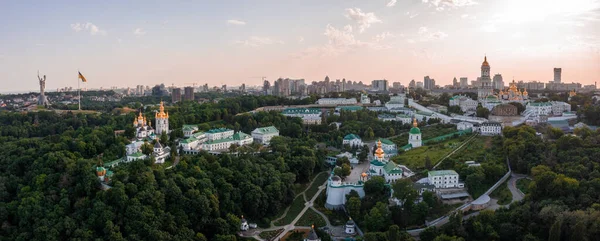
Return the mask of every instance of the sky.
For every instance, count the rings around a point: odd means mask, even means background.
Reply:
[[[435,79],[438,85],[450,84],[454,77],[467,77],[472,80],[479,76],[482,59],[487,55],[492,74],[501,73],[506,83],[511,80],[536,80],[546,82],[553,79],[553,68],[561,66],[563,82],[593,83],[600,80],[600,0],[310,0],[179,0],[33,1],[0,1],[0,92],[38,90],[37,71],[47,76],[46,87],[49,91],[64,87],[77,87],[77,70],[89,80],[82,87],[92,88],[129,87],[160,84],[182,86],[208,84],[212,86],[229,85],[262,85],[261,76],[271,81],[280,78],[304,78],[308,82],[323,80],[327,74],[332,80],[343,79],[368,83],[375,79],[385,79],[407,85],[412,78],[419,82],[427,75]]]

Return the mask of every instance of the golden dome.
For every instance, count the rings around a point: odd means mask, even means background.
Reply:
[[[413,127],[418,127],[418,123],[415,117],[413,120]]]
[[[363,178],[366,177],[367,177],[367,175],[364,171],[361,175]]]
[[[522,94],[524,95],[528,95],[528,91],[527,93],[526,88],[524,88],[524,90]]]
[[[138,121],[143,121],[144,116],[143,118],[142,113],[140,110],[139,114],[138,119],[137,117]]]
[[[577,96],[576,95],[576,94],[575,90],[571,90],[569,93],[569,97]]]
[[[377,142],[378,147],[376,151],[376,152],[375,156],[380,159],[382,159],[384,156],[384,152],[382,148],[382,145],[381,140],[378,140],[378,144]]]
[[[518,92],[518,90],[515,82],[513,78],[513,80],[511,84],[510,83],[509,91],[512,92]]]
[[[157,115],[154,117],[159,118],[168,118],[168,113],[165,113],[164,110],[164,105],[162,100],[160,103],[159,112],[155,114]]]
[[[487,56],[484,57],[484,63],[483,61],[482,66],[486,66],[489,67],[489,63],[487,61]]]

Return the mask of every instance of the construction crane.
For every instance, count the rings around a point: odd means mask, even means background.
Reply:
[[[261,76],[259,77],[248,77],[251,78],[261,78],[263,82],[265,81],[267,77]]]

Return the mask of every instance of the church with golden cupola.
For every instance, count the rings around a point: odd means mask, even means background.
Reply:
[[[160,135],[164,133],[168,134],[169,132],[169,114],[164,112],[164,104],[162,100],[160,103],[159,112],[155,113],[156,127],[156,135]]]
[[[146,117],[142,115],[142,113],[140,110],[139,115],[136,119],[134,119],[133,125],[135,129],[136,127],[136,135],[135,135],[138,140],[147,139],[145,138],[153,139],[155,138],[155,134],[154,130],[150,124],[150,122],[146,120]]]
[[[528,93],[526,89],[523,89],[523,91],[520,91],[517,87],[515,81],[513,80],[509,87],[505,90],[500,90],[499,94],[498,95],[499,99],[504,100],[502,101],[519,102],[523,102],[528,100],[529,98]]]

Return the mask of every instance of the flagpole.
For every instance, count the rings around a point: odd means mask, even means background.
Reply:
[[[77,79],[78,87],[78,110],[81,111],[81,99],[80,90],[79,75],[79,69],[78,71],[78,75]]]

